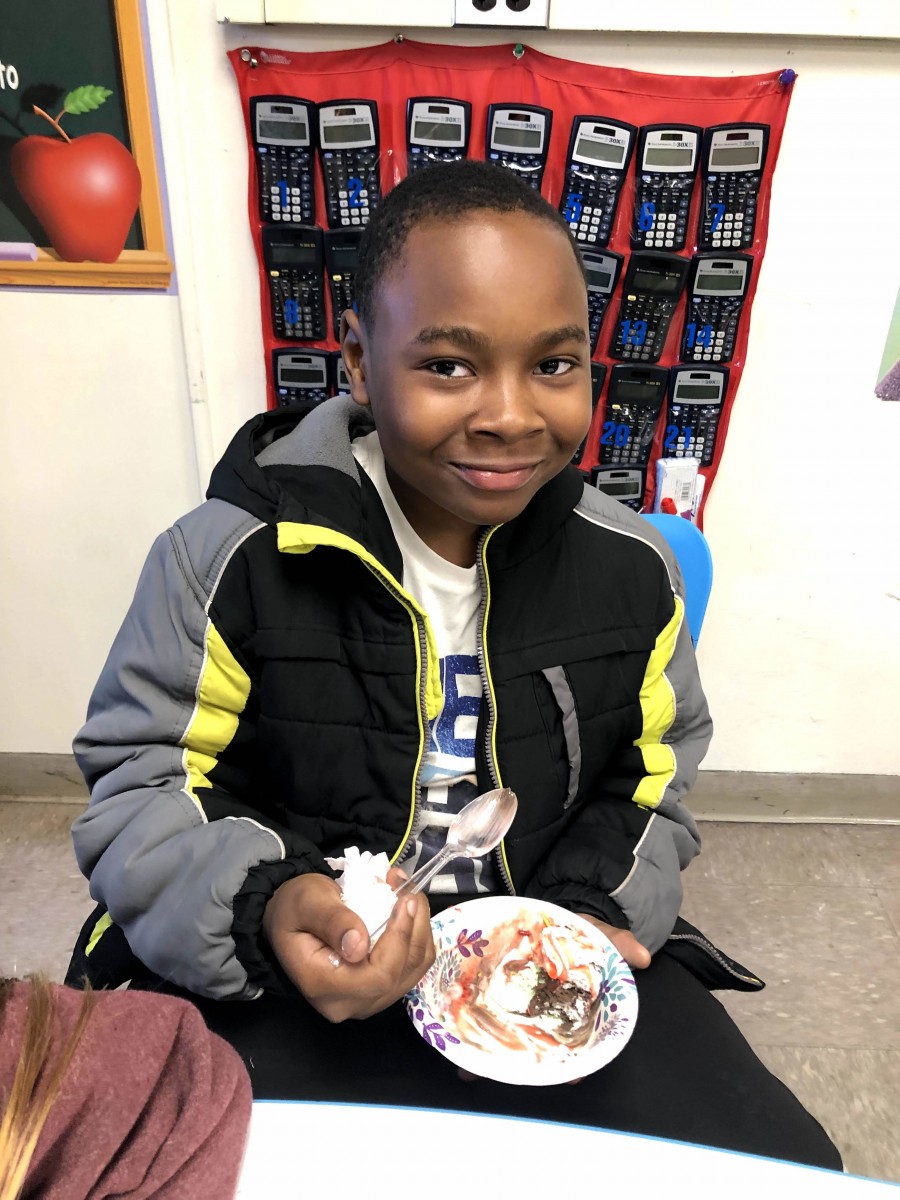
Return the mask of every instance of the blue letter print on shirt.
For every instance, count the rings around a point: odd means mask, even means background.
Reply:
[[[444,695],[444,705],[432,730],[433,742],[440,753],[455,758],[474,759],[475,734],[481,703],[482,687],[477,655],[450,655],[441,660],[441,678]]]

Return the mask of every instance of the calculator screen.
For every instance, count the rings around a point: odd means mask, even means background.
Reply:
[[[577,141],[574,154],[578,157],[619,165],[623,163],[626,152],[626,146],[594,141],[586,138],[582,138]]]
[[[304,141],[308,140],[308,127],[306,122],[302,120],[276,120],[276,121],[261,119],[258,123],[258,136],[264,138]]]
[[[598,481],[597,487],[606,494],[611,495],[626,495],[637,494],[637,489],[635,483],[611,483]]]
[[[505,127],[495,128],[492,143],[495,147],[508,147],[518,149],[540,149],[542,142],[542,134],[540,130],[532,130],[523,128]]]
[[[351,246],[336,246],[331,249],[331,254],[334,271],[342,274],[357,270],[359,250],[355,244]]]
[[[371,128],[368,121],[356,124],[349,124],[337,123],[324,125],[322,132],[323,143],[338,143],[343,144],[355,142],[368,142],[372,140]]]
[[[695,291],[700,292],[741,293],[743,285],[741,277],[737,275],[723,275],[706,272],[698,272],[695,283]]]
[[[720,392],[718,385],[712,384],[681,384],[676,386],[675,400],[679,401],[684,400],[695,400],[715,403],[719,400]]]
[[[633,275],[632,285],[635,290],[646,293],[651,293],[674,296],[678,295],[679,289],[678,278],[645,270],[637,269]]]
[[[438,142],[442,141],[458,145],[462,143],[462,126],[458,123],[440,123],[417,120],[413,126],[413,141]]]
[[[278,375],[279,382],[285,384],[302,384],[306,383],[319,384],[325,384],[325,375],[323,369],[315,368],[280,367]]]
[[[660,146],[648,146],[645,151],[644,160],[645,166],[649,167],[658,166],[663,167],[684,166],[690,168],[693,163],[693,151],[690,147],[686,148],[680,148]]]
[[[615,399],[621,401],[654,402],[658,392],[658,386],[653,383],[646,383],[638,381],[620,381],[617,385]]]
[[[293,245],[283,244],[272,244],[270,252],[271,263],[276,266],[302,266],[315,265],[316,259],[315,247],[311,245]]]
[[[609,291],[612,284],[613,276],[611,272],[600,269],[594,269],[587,265],[586,269],[588,284],[589,287],[604,291]]]
[[[713,148],[710,154],[709,164],[711,168],[730,166],[739,166],[754,167],[759,166],[761,147],[753,145],[741,145],[743,146],[723,147]]]

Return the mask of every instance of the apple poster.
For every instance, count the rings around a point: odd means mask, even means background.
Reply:
[[[127,249],[143,249],[138,210],[141,191],[140,172],[130,149],[112,0],[32,0],[7,7],[0,28],[0,243],[34,243],[64,261],[112,263]]]

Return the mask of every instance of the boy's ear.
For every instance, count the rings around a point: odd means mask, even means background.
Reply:
[[[350,392],[354,401],[361,406],[370,406],[370,401],[366,385],[365,354],[365,336],[357,313],[351,310],[345,310],[341,317],[340,336],[342,355],[346,371],[350,381]]]

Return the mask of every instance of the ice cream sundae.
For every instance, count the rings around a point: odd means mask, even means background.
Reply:
[[[457,1032],[469,1044],[494,1052],[501,1049],[527,1052],[538,1060],[566,1058],[590,1042],[595,1032],[603,975],[603,953],[578,927],[553,923],[549,917],[523,910],[517,917],[493,929],[482,955],[472,954],[461,960],[458,976],[447,985],[447,1005]]]

